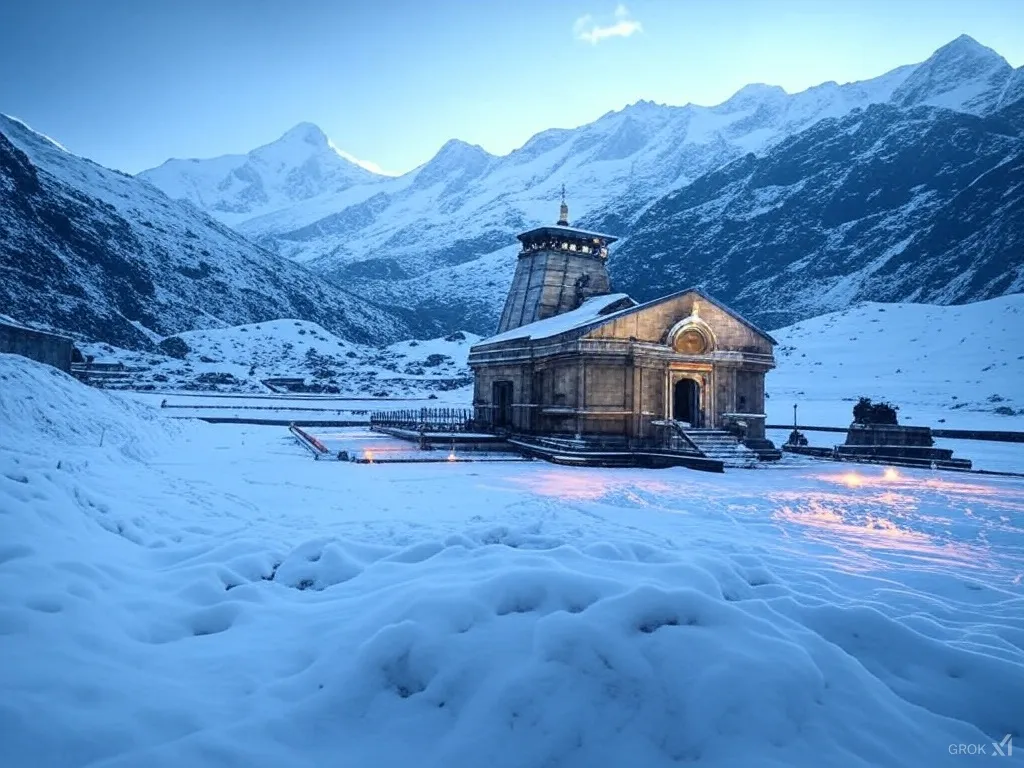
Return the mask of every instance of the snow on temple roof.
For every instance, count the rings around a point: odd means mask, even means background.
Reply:
[[[778,343],[768,332],[760,328],[727,306],[697,288],[689,288],[639,304],[626,294],[620,293],[591,297],[575,310],[522,326],[488,338],[482,339],[474,348],[515,340],[525,340],[549,338],[570,331],[598,325],[615,318],[646,309],[661,303],[692,292],[714,305],[774,344]],[[616,303],[628,301],[627,305],[615,307]]]
[[[561,236],[586,239],[595,239],[602,240],[609,245],[619,239],[615,236],[586,230],[570,226],[548,225],[535,228],[517,235],[517,239],[521,241],[525,238],[529,238],[540,235]]]
[[[526,340],[548,338],[614,316],[617,312],[635,307],[636,303],[624,292],[592,297],[586,300],[577,309],[518,327],[480,341],[476,347],[520,339]],[[630,303],[614,310],[615,305],[624,301]]]

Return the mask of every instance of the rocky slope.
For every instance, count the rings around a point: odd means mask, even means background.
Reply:
[[[1024,95],[1024,69],[1015,70],[998,54],[964,35],[939,49],[924,63],[901,67],[872,80],[841,85],[831,81],[794,95],[761,83],[746,87],[720,106],[666,106],[640,102],[574,130],[554,129],[540,133],[511,154],[499,158],[463,142],[451,140],[426,164],[394,180],[380,177],[335,190],[309,183],[318,193],[295,202],[246,208],[245,192],[203,186],[203,161],[189,161],[194,173],[188,192],[164,182],[158,168],[142,175],[172,194],[187,196],[270,249],[302,262],[364,296],[416,309],[421,334],[467,328],[484,333],[491,331],[514,267],[516,232],[555,219],[560,184],[567,185],[572,216],[581,224],[603,228],[624,239],[610,263],[625,285],[646,295],[664,285],[710,281],[733,303],[744,289],[756,297],[759,286],[748,286],[746,271],[721,279],[688,271],[680,276],[677,262],[662,260],[659,276],[647,267],[647,254],[629,241],[650,242],[653,210],[663,211],[678,191],[708,189],[707,174],[771,154],[807,131],[862,124],[861,116],[842,122],[856,110],[866,111],[890,150],[902,151],[906,162],[915,152],[951,152],[947,161],[929,157],[915,172],[918,183],[941,192],[949,202],[970,183],[975,154],[957,150],[958,137],[938,130],[921,143],[921,108],[961,114],[968,122],[949,124],[950,129],[1000,134],[995,144],[1013,154],[1003,132],[969,121],[1006,111]],[[832,252],[798,235],[805,221],[779,222],[765,247],[793,254],[791,259],[859,285],[848,298],[960,300],[996,295],[1014,285],[1013,278],[981,277],[972,264],[977,256],[992,264],[1000,251],[989,254],[987,223],[1014,200],[997,203],[991,195],[975,201],[957,239],[974,243],[962,256],[924,238],[906,252],[917,280],[865,282],[855,274],[901,244],[910,232],[888,239],[865,224],[843,232],[847,249],[861,255],[833,266],[816,261]],[[792,164],[785,172],[792,195],[802,188],[824,193],[815,177],[846,164],[852,166],[843,194],[871,194],[870,183],[856,187],[855,180],[878,169],[878,159],[836,155],[854,149],[850,143],[817,132],[800,147],[820,153],[799,157],[787,148],[770,162]],[[730,233],[712,215],[677,223],[688,228],[662,233],[672,242],[711,242]],[[842,307],[840,292],[831,294],[836,303],[818,301],[819,282],[801,292],[798,278],[791,285],[797,313]],[[907,196],[878,194],[862,205],[874,215],[904,218]],[[925,227],[939,208],[932,198],[911,220]],[[773,311],[768,301],[751,313],[770,318]],[[800,216],[812,215],[816,202],[809,199]],[[710,206],[727,209],[731,200],[723,197]],[[778,323],[805,315],[778,315]],[[791,209],[775,206],[777,216]]]
[[[459,332],[437,339],[400,341],[385,347],[351,343],[312,322],[284,319],[232,327],[184,332],[167,339],[159,353],[125,350],[106,343],[80,344],[82,352],[100,363],[122,363],[124,370],[112,376],[101,371],[89,380],[106,388],[129,388],[142,391],[190,390],[268,393],[266,380],[278,377],[305,379],[301,391],[361,397],[427,396],[430,392],[446,392],[466,387],[473,379],[466,363],[469,349],[480,337]]]
[[[86,338],[138,349],[151,348],[160,338],[182,331],[288,317],[311,320],[352,341],[383,342],[411,336],[408,324],[391,312],[341,290],[302,267],[263,250],[187,202],[173,200],[149,184],[75,156],[18,121],[0,116],[0,307],[17,321],[47,325]]]
[[[839,119],[826,120],[770,149],[764,156],[748,155],[702,178],[651,206],[637,221],[611,264],[616,287],[645,300],[692,283],[725,298],[739,311],[770,328],[865,301],[910,301],[941,304],[970,302],[1024,290],[1024,122],[1019,102],[984,118],[930,106],[905,110],[889,105],[874,105]]]

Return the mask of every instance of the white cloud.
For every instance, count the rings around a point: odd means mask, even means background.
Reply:
[[[640,21],[631,18],[628,8],[620,3],[615,9],[612,17],[599,20],[589,13],[577,19],[573,27],[574,36],[578,39],[595,45],[603,40],[615,37],[628,37],[643,30]]]

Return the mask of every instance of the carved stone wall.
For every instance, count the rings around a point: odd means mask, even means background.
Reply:
[[[495,380],[512,381],[515,402],[514,429],[526,432],[558,434],[579,433],[601,436],[648,437],[654,432],[650,421],[674,417],[674,387],[683,378],[699,384],[698,411],[693,421],[703,427],[718,427],[737,414],[747,414],[748,436],[764,437],[764,419],[753,418],[764,413],[764,376],[774,365],[771,339],[693,291],[615,317],[594,328],[567,331],[558,337],[531,340],[527,338],[474,347],[469,360],[476,374],[476,399],[482,419],[487,416]],[[680,337],[696,328],[699,336],[679,342]]]

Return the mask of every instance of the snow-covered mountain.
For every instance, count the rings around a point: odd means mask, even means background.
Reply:
[[[357,185],[368,184],[387,178],[370,170],[360,161],[336,147],[316,125],[301,123],[273,142],[243,155],[227,155],[207,160],[169,160],[159,167],[143,172],[140,176],[175,198],[187,199],[214,214],[225,223],[232,224],[327,193],[338,193]]]
[[[241,220],[233,211],[244,206],[244,200],[227,212],[221,207],[206,205],[209,211],[243,232],[276,246],[282,254],[315,264],[320,270],[350,272],[362,278],[383,262],[412,273],[465,262],[505,245],[519,228],[548,220],[556,212],[560,186],[566,183],[575,217],[627,204],[631,211],[749,151],[758,151],[823,118],[844,114],[856,107],[888,100],[914,68],[904,67],[870,81],[843,85],[828,83],[791,96],[773,85],[749,85],[719,106],[668,106],[642,101],[576,129],[552,129],[533,136],[524,146],[501,158],[457,139],[447,142],[429,162],[398,178],[373,180],[369,186],[332,191],[269,212],[265,210]],[[173,196],[183,196],[180,187],[166,182],[160,172],[166,165],[141,175]],[[212,190],[188,194],[197,203],[215,195]],[[197,167],[207,161],[187,161]]]
[[[426,164],[402,176],[329,191],[275,208],[270,203],[243,215],[244,201],[234,198],[207,209],[268,248],[298,260],[364,296],[413,309],[431,331],[468,328],[485,333],[491,331],[514,267],[515,233],[528,227],[554,221],[561,184],[567,185],[571,213],[576,222],[604,228],[625,239],[610,264],[625,275],[647,256],[628,246],[633,229],[660,200],[750,153],[763,158],[779,145],[830,118],[839,119],[874,105],[887,105],[893,118],[891,146],[899,143],[898,116],[923,106],[983,117],[1009,108],[1024,95],[1024,69],[1014,70],[1000,55],[963,35],[920,64],[904,66],[870,80],[844,84],[828,82],[794,95],[763,83],[747,86],[718,106],[664,106],[642,101],[579,128],[545,130],[505,157],[492,156],[481,148],[452,139]],[[941,301],[962,270],[945,260],[946,283],[925,285],[925,293]],[[782,240],[774,246],[787,248],[799,258],[815,259],[802,242]],[[877,239],[858,246],[870,261],[899,241],[888,242],[877,252]],[[142,175],[175,196],[181,189],[164,182],[156,169]],[[217,190],[205,187],[189,195],[193,199],[217,198]],[[946,177],[950,169],[938,162],[929,165],[930,173]],[[794,173],[826,157],[801,159]],[[700,232],[678,231],[679,238],[700,237]],[[676,276],[665,271],[661,278],[677,286]],[[972,179],[954,174],[957,184],[968,185]],[[912,298],[912,292],[884,298]]]
[[[617,287],[643,300],[667,293],[681,285],[699,285],[758,322],[773,328],[866,300],[961,303],[1024,291],[1024,101],[983,117],[932,107],[905,109],[878,104],[837,119],[823,121],[777,145],[761,156],[747,155],[653,204],[640,216],[609,264]]]
[[[940,49],[925,62],[918,66],[893,94],[891,100],[896,106],[909,107],[922,105],[943,107],[975,114],[986,114],[1016,99],[1008,92],[1008,86],[1022,75],[1022,69],[1016,72],[997,52],[979,44],[967,35],[962,35]]]
[[[48,325],[88,339],[98,339],[135,349],[152,348],[160,338],[182,331],[288,317],[312,320],[352,341],[386,342],[411,335],[408,325],[392,313],[329,284],[306,269],[263,250],[185,201],[175,201],[142,180],[107,169],[78,157],[18,121],[0,115],[0,308],[17,321]]]

